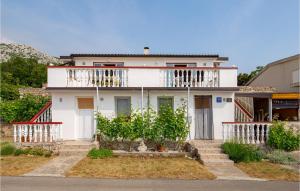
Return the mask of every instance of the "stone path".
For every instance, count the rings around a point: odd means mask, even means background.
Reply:
[[[85,157],[90,149],[95,146],[94,144],[88,141],[67,141],[69,142],[64,142],[60,147],[60,151],[59,156],[50,161],[42,166],[26,174],[23,175],[26,176],[47,176],[60,177],[64,177],[66,172],[68,171],[76,164]]]
[[[25,176],[49,176],[60,177],[64,177],[66,172],[73,166],[86,156],[86,155],[75,155],[71,156],[59,156],[50,161],[44,165],[26,174],[23,175]]]
[[[211,172],[216,176],[217,176],[217,179],[230,180],[259,180],[263,181],[264,179],[253,178],[249,176],[238,168],[234,166],[234,162],[229,159],[227,155],[223,153],[221,147],[222,141],[216,140],[191,140],[190,143],[194,149],[197,149],[197,151],[203,164],[207,167],[207,169]]]

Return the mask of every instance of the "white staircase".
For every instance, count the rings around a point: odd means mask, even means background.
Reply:
[[[194,149],[197,149],[199,155],[202,162],[208,169],[211,172],[218,178],[216,179],[235,180],[262,180],[260,179],[252,178],[250,177],[235,166],[233,161],[229,159],[227,155],[223,153],[222,152],[221,146],[223,142],[222,140],[193,140],[189,142]]]
[[[92,148],[96,148],[97,145],[93,142],[89,141],[64,141],[63,144],[60,145],[59,154],[61,156],[67,156],[82,155],[86,155]]]
[[[193,140],[189,143],[196,149],[197,149],[200,159],[203,164],[207,166],[224,165],[233,165],[233,161],[230,160],[227,155],[222,152],[221,145],[223,143],[222,140]]]

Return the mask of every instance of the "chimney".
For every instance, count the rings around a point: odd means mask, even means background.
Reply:
[[[144,47],[144,55],[149,55],[150,51],[149,53],[149,47]]]

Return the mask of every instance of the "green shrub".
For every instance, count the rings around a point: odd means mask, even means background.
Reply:
[[[228,154],[230,159],[234,161],[235,163],[242,162],[261,161],[261,160],[263,157],[263,153],[257,147],[250,145],[243,144],[232,142],[227,142],[222,145],[223,152],[227,154]]]
[[[52,155],[52,151],[47,150],[41,147],[32,147],[34,148],[29,148],[17,149],[14,154],[16,155],[14,156],[25,155],[42,156],[49,157]]]
[[[174,112],[171,106],[166,106],[161,108],[159,113],[155,112],[150,108],[142,114],[140,111],[133,111],[129,117],[125,116],[120,116],[110,120],[104,116],[99,113],[96,115],[97,121],[97,126],[98,132],[101,136],[99,137],[107,138],[110,140],[115,140],[119,139],[133,141],[137,139],[143,139],[153,141],[157,143],[163,144],[167,141],[176,141],[181,142],[186,139],[188,132],[188,127],[186,121],[185,110],[184,106],[177,108]]]
[[[290,164],[297,163],[297,160],[290,154],[284,151],[280,150],[275,150],[271,152],[266,155],[266,158],[270,161],[274,163],[286,164]]]
[[[102,158],[111,157],[113,153],[112,154],[112,150],[108,149],[98,149],[94,148],[90,150],[88,154],[88,158],[89,157],[93,159]]]
[[[17,156],[24,154],[25,154],[23,149],[16,149],[14,155]]]
[[[46,103],[49,99],[48,97],[29,95],[27,95],[22,98],[17,100],[9,101],[1,101],[0,104],[0,116],[5,122],[10,123],[14,121],[27,121],[31,119]]]
[[[40,147],[34,147],[30,149],[29,149],[28,153],[29,155],[38,156],[43,156],[46,150]]]
[[[45,151],[44,152],[44,156],[47,157],[51,157],[52,155],[52,151],[47,150]]]
[[[271,127],[270,127],[268,139],[267,144],[273,148],[287,151],[291,151],[296,150],[300,148],[300,134],[296,134],[290,129],[286,129],[285,127],[285,123],[284,123],[280,121],[274,121]]]
[[[5,144],[1,145],[0,151],[0,155],[3,156],[10,155],[14,154],[14,153],[16,149],[16,148],[13,144],[7,143],[9,144]]]
[[[2,100],[14,100],[19,98],[20,96],[18,86],[10,84],[4,83],[1,84],[0,92],[0,96]]]

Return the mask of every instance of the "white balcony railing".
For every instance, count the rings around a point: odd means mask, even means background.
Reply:
[[[210,69],[179,69],[173,68],[175,69],[170,69],[164,70],[165,77],[164,78],[165,83],[165,87],[188,87],[186,86],[195,87],[219,87],[219,74],[218,70]]]
[[[97,86],[102,87],[127,87],[128,79],[128,70],[124,69],[114,68],[100,69],[94,68],[90,69],[74,68],[69,68],[71,69],[66,69],[67,73],[67,86],[70,87],[93,87]]]
[[[14,132],[14,142],[17,143],[51,143],[60,140],[61,136],[61,131],[62,123],[60,122],[18,122],[13,124]]]
[[[236,141],[241,143],[252,144],[263,144],[267,141],[268,137],[268,134],[271,123],[265,122],[224,122],[222,123],[223,127],[223,141],[232,141],[230,140]]]
[[[93,67],[85,66],[81,67],[77,66],[71,67],[50,67],[48,69],[48,87],[126,87],[138,87],[142,86],[147,87],[188,87],[186,86],[195,87],[236,87],[236,68],[206,67],[183,67],[179,68],[165,67]]]

